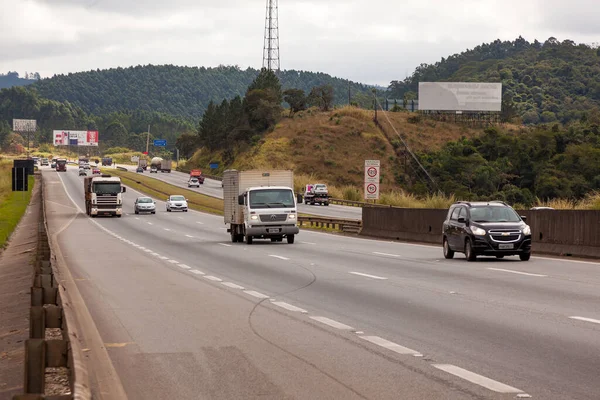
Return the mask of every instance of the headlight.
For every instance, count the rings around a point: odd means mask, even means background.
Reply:
[[[483,236],[487,233],[486,232],[484,229],[477,227],[471,227],[471,230],[474,235]]]
[[[288,216],[288,220],[294,220],[296,219],[296,215],[294,214],[289,214]]]
[[[258,220],[258,215],[251,215],[250,218],[252,220]]]
[[[529,235],[531,234],[531,230],[529,225],[525,225],[525,226],[522,231],[524,235]]]

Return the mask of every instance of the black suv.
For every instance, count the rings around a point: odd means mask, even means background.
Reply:
[[[453,258],[455,252],[464,252],[468,261],[474,261],[478,255],[493,256],[500,258],[510,255],[518,255],[523,262],[529,260],[531,255],[531,229],[525,222],[525,216],[519,216],[513,208],[501,201],[491,201],[489,202],[457,202],[450,207],[442,228],[444,257],[448,259]]]

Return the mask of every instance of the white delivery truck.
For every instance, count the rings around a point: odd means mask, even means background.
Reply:
[[[252,244],[254,238],[270,239],[274,242],[281,241],[285,237],[290,244],[294,243],[295,235],[299,233],[299,229],[297,225],[297,207],[293,189],[293,170],[251,170],[247,171],[227,170],[223,174],[224,218],[225,224],[229,224],[228,232],[230,232],[232,242],[241,242],[245,239],[247,244]]]

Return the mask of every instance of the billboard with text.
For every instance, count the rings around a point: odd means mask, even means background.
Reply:
[[[454,82],[419,82],[419,110],[427,111],[501,111],[502,95],[502,83]]]
[[[53,130],[53,142],[55,146],[60,146],[72,144],[73,146],[75,143],[79,146],[98,146],[98,131],[79,131],[57,130]]]

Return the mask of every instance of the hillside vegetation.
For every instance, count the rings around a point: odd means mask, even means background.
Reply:
[[[196,120],[200,118],[211,101],[219,103],[224,99],[231,99],[237,96],[242,96],[252,81],[256,78],[260,71],[250,68],[243,70],[234,66],[220,66],[215,68],[195,67],[182,67],[170,65],[148,65],[125,68],[117,68],[59,75],[39,81],[33,85],[43,97],[59,101],[67,101],[89,113],[98,115],[127,110],[155,111]],[[283,88],[297,88],[308,92],[315,86],[329,84],[334,88],[336,104],[347,104],[348,81],[322,73],[288,70],[278,73]],[[352,93],[369,93],[371,88],[357,83],[350,83]]]
[[[0,74],[0,89],[9,88],[15,86],[23,86],[31,84],[35,82],[40,78],[39,73],[26,74],[26,77],[20,77],[19,72],[10,71],[6,74]]]
[[[536,41],[531,43],[520,37],[513,41],[503,41],[497,40],[491,43],[485,43],[470,50],[444,58],[434,64],[421,64],[411,76],[402,81],[392,81],[389,87],[390,96],[394,98],[415,97],[418,90],[418,83],[428,81],[487,82],[502,82],[505,109],[514,105],[516,113],[525,124],[550,123],[557,121],[564,123],[580,119],[592,112],[597,112],[600,108],[600,48],[575,43],[570,40],[559,41],[551,37],[543,43]]]

